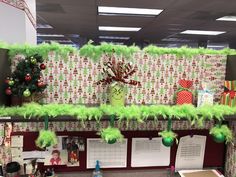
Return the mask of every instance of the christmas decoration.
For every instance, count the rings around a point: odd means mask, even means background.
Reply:
[[[103,129],[98,133],[105,142],[109,144],[113,144],[117,142],[117,141],[121,141],[123,140],[123,136],[118,128],[111,127],[107,127],[109,128]]]
[[[202,84],[202,90],[198,90],[197,106],[199,107],[205,105],[213,105],[214,99],[214,94],[212,90],[210,89],[209,85],[205,82],[203,83]]]
[[[225,143],[228,143],[233,142],[234,136],[233,138],[233,134],[232,132],[227,125],[221,125],[221,123],[220,123],[215,126],[216,127],[211,128],[210,132],[208,133],[212,135],[215,142],[219,143],[223,143],[225,140]]]
[[[15,82],[14,81],[12,78],[8,81],[8,85],[11,86],[13,86]]]
[[[110,104],[113,106],[124,106],[125,102],[125,95],[124,88],[124,84],[137,85],[141,85],[139,81],[132,80],[128,80],[129,77],[133,75],[136,71],[135,67],[130,63],[125,63],[124,60],[117,61],[113,58],[114,59],[110,59],[110,61],[104,63],[103,73],[102,73],[105,78],[98,81],[97,84],[110,84],[109,95]]]
[[[55,133],[56,132],[53,132],[49,130],[48,129],[48,116],[45,116],[44,123],[44,130],[41,130],[39,133],[39,135],[35,142],[37,146],[38,147],[42,149],[56,145],[58,142],[57,137]]]
[[[17,63],[16,67],[12,74],[11,73],[10,79],[8,78],[6,79],[7,87],[11,88],[12,95],[21,98],[22,96],[26,97],[30,97],[33,93],[34,96],[37,93],[42,93],[45,89],[47,85],[44,83],[41,77],[41,70],[39,65],[42,64],[43,60],[41,56],[37,55],[33,55],[35,56],[31,56],[24,58],[26,59],[21,60]],[[38,82],[39,78],[43,82],[38,85]],[[31,98],[34,99],[33,95]],[[33,66],[31,62],[35,63],[33,64]],[[35,101],[37,100],[32,100]]]
[[[40,68],[41,70],[45,70],[46,68],[46,66],[43,62],[41,65],[40,63]]]
[[[171,123],[172,125],[171,119],[168,119],[168,121],[167,130],[165,130],[163,131],[158,133],[158,136],[159,134],[162,138],[162,142],[164,146],[169,147],[173,145],[175,140],[176,140],[176,143],[178,143],[177,134],[172,131],[171,128]]]
[[[225,81],[224,85],[226,89],[227,90],[223,92],[221,98],[221,102],[220,100],[221,104],[232,106],[230,107],[236,106],[236,81]]]
[[[32,79],[29,73],[27,75],[26,73],[25,80],[26,81],[30,81]]]
[[[9,84],[10,78],[8,76],[5,80],[5,83],[8,84]]]
[[[24,98],[25,97],[29,97],[31,94],[30,90],[28,89],[26,89],[23,93]]]
[[[12,91],[10,87],[8,87],[5,91],[6,95],[11,95],[12,93]]]
[[[32,56],[31,58],[30,56],[30,60],[32,64],[36,64],[37,63],[37,59]]]
[[[101,136],[102,140],[106,141],[105,142],[109,144],[113,144],[117,142],[118,141],[122,141],[124,137],[123,136],[118,128],[114,128],[115,115],[111,115],[110,119],[110,123],[109,127],[106,128],[101,130],[101,131],[97,134]]]
[[[179,80],[179,83],[181,87],[176,91],[176,103],[177,105],[188,104],[192,104],[193,102],[193,94],[191,89],[190,89],[192,86],[193,82],[189,80],[186,80],[182,79],[184,80]]]
[[[38,81],[37,85],[39,88],[44,87],[45,87],[45,83],[43,81],[39,80]]]

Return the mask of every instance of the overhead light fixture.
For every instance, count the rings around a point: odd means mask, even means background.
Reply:
[[[98,6],[98,11],[99,15],[132,15],[137,16],[135,15],[142,16],[156,16],[160,14],[163,10],[164,9],[153,9],[137,8],[133,8],[117,7],[100,6]]]
[[[216,19],[218,21],[236,21],[236,16],[226,16]]]
[[[227,32],[223,31],[212,31],[198,30],[187,30],[180,33],[182,34],[186,34],[201,35],[219,35]]]
[[[135,31],[136,32],[140,30],[142,28],[140,27],[121,27],[107,26],[99,26],[99,30],[102,31]]]
[[[60,34],[47,34],[37,33],[37,37],[64,37],[64,35]]]
[[[126,40],[130,39],[130,37],[126,37],[112,36],[99,36],[100,39],[105,39],[118,40]]]
[[[52,29],[53,27],[51,25],[47,24],[37,24],[36,27],[38,29]]]

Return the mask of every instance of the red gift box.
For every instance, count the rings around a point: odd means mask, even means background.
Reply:
[[[193,102],[193,95],[192,90],[189,89],[192,87],[193,83],[193,81],[187,80],[179,80],[179,83],[181,87],[177,90],[176,95],[176,103],[177,105],[188,104],[192,104]]]

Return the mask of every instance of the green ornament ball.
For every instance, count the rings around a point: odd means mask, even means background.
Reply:
[[[36,64],[37,62],[38,61],[34,58],[30,58],[32,59],[30,60],[32,64]]]
[[[167,147],[171,147],[173,145],[174,141],[174,139],[170,137],[165,137],[167,138],[162,138],[162,141],[163,145]]]
[[[30,90],[28,89],[26,89],[23,93],[24,98],[25,97],[29,97],[31,94]]]
[[[12,80],[11,80],[7,83],[11,86],[13,86],[15,82]]]
[[[226,138],[224,134],[220,133],[216,135],[213,135],[213,140],[217,143],[223,143],[224,142]]]
[[[107,144],[108,143],[109,144],[115,144],[116,143],[116,139],[111,139],[113,140],[108,140]]]

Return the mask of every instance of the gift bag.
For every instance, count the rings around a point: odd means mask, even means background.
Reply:
[[[193,94],[191,88],[190,90],[191,86],[192,88],[193,82],[189,80],[179,80],[180,88],[177,90],[176,95],[176,103],[177,105],[188,104],[192,104],[193,102]]]
[[[221,96],[221,100],[220,103],[226,105],[228,105],[232,107],[236,105],[236,81],[225,81],[224,85],[226,89],[227,90],[223,92]]]
[[[213,105],[214,101],[214,92],[212,91],[207,83],[203,82],[202,85],[202,90],[198,90],[197,103],[197,107],[199,107],[205,105]]]

